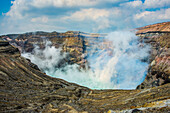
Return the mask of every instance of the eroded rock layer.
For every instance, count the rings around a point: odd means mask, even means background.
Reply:
[[[170,84],[163,85],[158,87],[142,90],[92,90],[88,88],[71,83],[65,81],[61,79],[53,78],[39,71],[38,67],[34,64],[33,64],[28,60],[20,56],[19,50],[12,46],[8,42],[0,41],[0,111],[3,112],[38,112],[49,113],[53,112],[53,113],[57,112],[62,113],[68,112],[72,113],[85,112],[83,113],[92,112],[123,112],[128,111],[132,112],[137,111],[156,112],[166,112],[170,111],[169,105],[170,93]]]
[[[14,34],[4,35],[0,37],[2,39],[11,42],[9,43],[16,47],[21,51],[19,52],[33,52],[36,44],[40,49],[44,49],[45,47],[45,43],[46,41],[50,41],[52,43],[51,46],[53,46],[56,48],[62,48],[62,52],[64,52],[68,53],[67,58],[65,58],[63,62],[58,65],[64,65],[65,63],[69,64],[73,64],[75,63],[81,66],[82,67],[84,67],[87,62],[86,55],[87,57],[87,51],[90,46],[94,44],[98,45],[99,41],[94,41],[105,36],[105,34],[99,34],[87,33],[75,31],[70,31],[63,33],[54,32],[48,33],[49,32],[44,32],[38,31],[40,32],[33,32],[22,34]],[[105,44],[107,44],[106,42]]]
[[[154,25],[150,25],[145,27],[139,28],[139,30],[137,36],[138,36],[147,43],[151,45],[151,51],[150,60],[149,58],[150,63],[147,76],[146,77],[143,83],[137,87],[142,89],[144,88],[148,88],[165,84],[170,83],[170,28],[170,22],[166,22],[168,23],[162,23]],[[156,27],[160,29],[158,29],[154,28]]]
[[[81,55],[86,53],[89,45],[88,41],[83,37],[88,37],[87,39],[93,40],[91,44],[95,43],[95,39],[99,37],[103,37],[96,34],[87,34],[79,32],[73,32],[59,33],[55,32],[51,33],[39,32],[36,34],[28,33],[20,35],[11,35],[1,36],[1,38],[9,41],[10,42],[0,40],[0,112],[40,112],[47,113],[56,112],[63,113],[67,112],[74,113],[82,112],[86,113],[97,112],[95,113],[104,112],[118,112],[116,113],[125,112],[144,112],[148,113],[152,112],[165,113],[170,112],[169,104],[170,102],[170,86],[169,82],[170,68],[170,43],[169,22],[165,23],[147,26],[139,29],[137,33],[141,40],[151,45],[151,55],[149,59],[150,64],[149,66],[148,73],[143,83],[137,87],[137,90],[92,90],[88,88],[56,78],[53,78],[41,72],[37,65],[31,63],[29,59],[26,59],[21,56],[20,52],[25,51],[30,52],[33,50],[33,46],[35,42],[42,48],[44,48],[43,42],[43,38],[46,37],[51,41],[53,45],[57,48],[62,44],[66,44],[62,46],[62,50],[70,53],[70,57],[71,61],[66,61],[72,63],[76,63],[83,66],[85,58]],[[9,42],[12,44],[11,46]]]
[[[138,32],[137,30],[137,34],[142,34],[150,32],[150,33],[155,32],[155,33],[158,32],[170,32],[170,22],[162,22],[164,23],[159,23],[151,25],[148,25],[143,27],[137,28]]]

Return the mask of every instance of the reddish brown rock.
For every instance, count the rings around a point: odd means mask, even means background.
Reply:
[[[162,22],[164,23],[159,23],[151,25],[149,25],[142,27],[136,29],[139,30],[135,33],[140,34],[151,32],[156,32],[154,33],[159,32],[170,32],[170,22]]]
[[[163,85],[164,84],[170,83],[170,28],[170,22],[165,22],[167,23],[161,23],[153,25],[146,26],[138,29],[140,30],[137,33],[137,35],[147,43],[151,45],[151,47],[150,64],[147,75],[143,83],[137,87],[137,88],[141,89],[146,88]]]

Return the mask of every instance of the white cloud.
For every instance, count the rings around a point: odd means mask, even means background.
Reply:
[[[51,7],[56,8],[67,8],[80,7],[78,8],[87,7],[85,8],[90,7],[92,7],[100,5],[107,3],[112,3],[112,4],[122,1],[127,1],[125,0],[16,0],[11,2],[13,5],[11,7],[10,11],[5,14],[8,16],[9,16],[22,19],[22,18],[27,15],[23,12],[33,9],[31,8],[36,8],[40,9],[45,8],[50,8],[48,7],[53,8]]]
[[[102,9],[98,9],[90,8],[88,9],[82,9],[79,11],[73,13],[69,16],[67,16],[63,17],[63,20],[70,20],[79,22],[83,22],[90,21],[94,24],[95,24],[95,28],[92,28],[93,32],[96,32],[103,29],[111,27],[110,26],[110,22],[108,18],[110,17],[110,12],[111,14],[110,10]],[[115,12],[116,14],[116,11]]]
[[[166,9],[164,9],[156,11],[145,11],[141,13],[135,15],[134,18],[136,20],[143,20],[147,22],[152,22],[160,20],[166,20],[170,19],[170,15],[169,11],[170,13],[170,8]]]
[[[11,21],[6,20],[2,21],[4,24],[0,26],[1,29],[0,34],[19,33],[29,32],[42,31],[54,31],[54,30],[59,32],[64,31],[65,31],[66,27],[65,29],[65,26],[59,26],[53,23],[51,23],[48,21],[47,23],[41,22],[30,22],[30,18],[27,19],[14,21],[10,20]]]
[[[55,31],[77,30],[89,32],[107,32],[107,30],[111,30],[120,29],[118,30],[129,28],[139,27],[139,23],[143,26],[147,24],[152,24],[152,22],[159,22],[170,19],[170,14],[169,16],[170,9],[161,8],[170,5],[169,0],[147,0],[143,4],[141,0],[127,1],[129,0],[15,0],[12,4],[10,11],[5,14],[3,14],[4,20],[0,22],[1,33],[7,33],[5,32],[11,33],[24,32],[42,30],[48,31],[52,31],[57,30]],[[148,11],[148,8],[159,8],[160,6],[160,10],[156,9],[156,11]]]
[[[67,7],[82,6],[92,6],[97,4],[99,2],[96,0],[33,0],[33,2],[31,4],[34,6],[39,8],[51,6],[58,7]]]
[[[144,5],[146,8],[157,8],[168,7],[166,6],[170,7],[170,0],[145,0]]]
[[[134,0],[136,1],[127,2],[120,5],[121,6],[129,7],[130,8],[134,8],[138,7],[138,9],[141,5],[142,7],[142,3],[143,4],[141,0]]]
[[[149,16],[147,15],[154,14],[154,12],[146,11],[143,12],[135,15],[134,18],[136,20],[138,20],[145,17],[145,18]]]
[[[70,16],[66,16],[62,18],[62,20],[69,21],[69,20],[81,23],[91,22],[91,23],[95,24],[93,28],[92,29],[93,32],[101,31],[101,30],[109,28],[114,24],[120,23],[120,21],[119,21],[122,16],[122,13],[120,9],[118,8],[102,9],[88,8],[90,9],[82,9],[79,11],[73,12],[75,13],[70,14]]]
[[[33,0],[33,2],[31,4],[34,6],[39,8],[51,6],[58,7],[78,7],[89,6],[93,6],[98,5],[104,3],[111,2],[109,3],[114,3],[122,1],[126,1],[124,0]]]
[[[97,23],[96,27],[93,28],[93,32],[99,32],[97,31],[101,30],[111,27],[111,23],[109,19],[105,18],[106,19],[100,19],[96,21],[96,25]]]
[[[32,17],[31,22],[40,22],[47,23],[48,21],[48,17],[44,16],[43,17],[39,17],[33,18]]]
[[[141,8],[141,7],[145,9],[148,8],[159,8],[170,7],[170,0],[145,0],[145,1],[143,4],[141,0],[133,0],[135,1],[126,2],[119,5],[122,6],[132,8]]]
[[[15,0],[17,1],[12,1],[10,2],[14,5],[12,5],[10,11],[5,14],[8,16],[10,16],[14,18],[15,20],[15,18],[22,19],[23,18],[22,11],[27,10],[29,8],[26,3],[25,0]]]
[[[108,10],[102,9],[95,9],[91,8],[89,9],[83,9],[72,14],[70,15],[72,16],[67,16],[62,19],[66,19],[64,20],[69,19],[78,21],[82,21],[86,20],[86,19],[95,21],[100,18],[104,18],[109,16],[110,12]]]

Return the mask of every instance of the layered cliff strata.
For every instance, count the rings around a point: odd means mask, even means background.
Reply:
[[[87,64],[87,59],[86,59],[88,51],[90,47],[91,46],[96,45],[100,45],[100,48],[102,48],[105,46],[101,46],[99,39],[101,40],[107,34],[99,34],[87,33],[75,31],[69,31],[64,33],[52,32],[50,33],[46,32],[42,32],[38,31],[40,32],[33,32],[22,34],[13,34],[5,35],[1,36],[1,39],[8,41],[14,46],[18,48],[22,53],[25,52],[33,52],[35,45],[39,47],[40,49],[44,49],[45,47],[45,41],[47,41],[47,40],[51,42],[51,46],[53,46],[57,48],[62,48],[62,52],[68,53],[67,56],[61,64],[62,65],[64,65],[64,63],[69,64],[73,64],[75,63],[81,66],[81,67],[85,67],[86,62]],[[104,45],[108,45],[108,43],[103,43],[103,39],[102,42]]]
[[[147,43],[151,45],[151,51],[150,60],[149,58],[150,63],[147,75],[143,83],[136,88],[142,88],[140,89],[146,88],[158,86],[165,84],[170,83],[170,22],[166,22],[168,23],[162,23],[151,25],[145,27],[139,28],[139,32],[138,30],[137,35],[138,36]]]
[[[92,90],[88,88],[71,83],[65,81],[61,79],[53,78],[39,71],[39,68],[34,64],[33,64],[28,60],[20,56],[19,50],[11,45],[5,41],[0,41],[0,112],[25,112],[25,113],[29,112],[58,113],[56,112],[63,113],[76,113],[80,112],[84,113],[91,112],[135,112],[135,111],[142,112],[166,112],[170,111],[169,105],[170,93],[170,84],[163,85],[158,87],[141,90]]]
[[[105,34],[93,34],[74,31],[69,31],[64,33],[52,32],[53,33],[43,32],[28,33],[22,34],[14,34],[1,36],[1,39],[9,41],[9,42],[20,50],[20,52],[33,52],[33,50],[35,46],[33,45],[38,45],[41,49],[45,48],[45,45],[44,40],[48,40],[52,42],[52,44],[51,45],[56,47],[57,48],[61,47],[62,48],[62,52],[67,52],[68,56],[62,60],[58,65],[57,63],[57,68],[59,68],[68,64],[73,64],[75,63],[81,66],[81,67],[85,67],[88,61],[87,58],[88,54],[90,54],[90,50],[91,50],[93,45],[102,50],[106,49],[109,50],[109,41],[104,40],[103,37],[107,35]],[[139,89],[148,88],[156,86],[159,86],[170,82],[170,47],[170,22],[163,22],[165,23],[160,23],[143,27],[137,29],[136,35],[139,36],[141,41],[143,41],[149,45],[151,45],[151,49],[150,56],[148,60],[145,61],[149,61],[149,66],[147,74],[145,79],[143,83],[137,87]]]
[[[170,22],[162,22],[164,23],[159,23],[151,25],[144,26],[144,27],[137,28],[138,32],[137,30],[137,34],[141,34],[150,33],[148,32],[152,33],[163,32],[161,33],[165,32],[169,32],[170,30]]]

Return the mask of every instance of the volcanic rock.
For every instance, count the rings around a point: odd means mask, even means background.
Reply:
[[[66,61],[71,64],[76,63],[83,66],[85,58],[82,54],[86,53],[91,42],[92,44],[97,43],[95,40],[96,38],[103,37],[98,34],[85,34],[87,33],[68,31],[70,32],[63,33],[51,32],[53,33],[41,32],[20,34],[16,34],[8,35],[1,36],[0,43],[0,112],[33,112],[37,113],[41,112],[46,113],[54,112],[76,113],[80,112],[85,113],[90,112],[114,112],[118,113],[123,112],[157,112],[166,113],[170,111],[169,105],[170,99],[170,83],[169,85],[170,65],[170,43],[169,22],[160,24],[151,25],[138,29],[137,36],[139,36],[142,41],[151,45],[151,54],[148,61],[150,63],[147,75],[143,83],[138,86],[136,90],[93,90],[86,87],[71,83],[61,79],[51,77],[41,72],[37,65],[34,64],[28,59],[23,58],[20,53],[24,51],[28,52],[32,52],[34,48],[34,44],[40,45],[38,46],[43,49],[44,45],[43,40],[45,37],[53,43],[51,44],[57,48],[62,45],[63,52],[68,52],[72,60]],[[92,39],[93,41],[87,41]],[[88,37],[86,39],[83,37]],[[106,41],[106,45],[108,44]],[[1,41],[6,40],[8,41]]]
[[[139,34],[150,33],[148,32],[152,33],[165,32],[170,32],[170,22],[162,22],[164,23],[159,23],[151,25],[148,25],[143,27],[137,28],[138,32],[137,30],[136,34]]]
[[[45,40],[47,40],[51,42],[52,43],[51,46],[55,46],[55,48],[59,48],[60,47],[62,48],[62,52],[64,52],[68,53],[67,56],[59,65],[69,64],[73,64],[75,63],[81,66],[81,67],[85,67],[85,65],[87,62],[86,56],[88,48],[92,45],[102,45],[98,43],[100,42],[99,41],[95,41],[99,38],[101,38],[105,36],[105,34],[99,34],[87,33],[75,31],[68,31],[64,33],[52,32],[51,33],[39,31],[37,32],[33,32],[22,34],[14,34],[4,35],[0,37],[2,39],[10,42],[10,44],[11,44],[19,49],[21,53],[26,52],[33,52],[36,44],[40,49],[44,49],[45,47]],[[109,44],[107,42],[104,44],[103,42],[103,45],[105,45]]]
[[[38,113],[40,112],[45,113],[76,113],[81,112],[79,113],[104,112],[118,112],[136,111],[136,109],[146,112],[166,112],[170,111],[169,105],[170,93],[170,84],[162,85],[158,87],[141,90],[92,90],[88,88],[56,78],[53,78],[43,73],[33,64],[28,60],[19,55],[19,50],[12,46],[8,42],[0,41],[0,112],[20,112],[25,113],[29,112]]]
[[[149,61],[150,63],[149,67],[148,72],[145,79],[143,83],[136,88],[140,89],[147,88],[158,86],[165,84],[170,83],[170,22],[165,22],[167,23],[162,23],[146,26],[141,28],[137,28],[140,30],[138,31],[137,32],[137,36],[138,36],[147,43],[151,45],[151,53]]]

